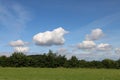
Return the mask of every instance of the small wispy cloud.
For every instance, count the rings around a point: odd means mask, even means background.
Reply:
[[[116,12],[118,13],[111,14],[103,17],[99,19],[97,19],[90,23],[82,27],[87,27],[85,28],[89,27],[94,28],[98,27],[101,28],[106,27],[111,24],[115,21],[116,21],[120,20],[120,12]]]
[[[116,13],[107,15],[96,19],[90,22],[83,25],[84,26],[80,26],[80,28],[75,31],[74,30],[74,34],[77,34],[75,33],[80,34],[81,30],[83,30],[83,32],[87,32],[92,29],[98,28],[102,28],[100,29],[109,27],[109,25],[113,24],[118,21],[120,21],[120,12],[118,12]]]
[[[7,4],[0,4],[0,23],[1,27],[5,28],[5,30],[9,30],[7,31],[16,34],[14,35],[18,34],[22,33],[22,32],[25,28],[27,24],[31,19],[30,20],[30,15],[28,11],[21,5],[16,3],[12,3],[14,4],[5,5]]]
[[[98,45],[96,49],[99,51],[111,51],[112,49],[112,45],[108,44],[106,44],[102,43]]]

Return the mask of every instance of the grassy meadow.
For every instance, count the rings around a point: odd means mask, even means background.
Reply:
[[[52,68],[54,69],[50,68],[0,68],[0,80],[120,80],[120,70],[114,69],[79,69],[81,68],[77,69],[73,69],[59,68]]]

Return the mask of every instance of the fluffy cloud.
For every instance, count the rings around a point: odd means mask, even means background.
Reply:
[[[73,56],[76,56],[79,60],[83,60],[83,59],[88,61],[97,60],[102,60],[107,58],[115,60],[118,60],[120,57],[120,48],[116,48],[115,51],[115,53],[113,53],[113,49],[112,45],[111,45],[107,43],[103,43],[99,44],[95,43],[95,40],[97,40],[101,38],[101,36],[102,38],[104,34],[102,30],[100,29],[94,29],[91,33],[91,34],[86,36],[87,38],[87,39],[77,45],[77,48],[74,47],[76,46],[72,46],[71,50],[70,48],[65,49],[67,48],[62,48],[58,50],[57,49],[57,53],[61,54],[62,55],[66,55],[67,59],[70,59],[72,55]],[[73,48],[77,49],[78,50],[73,50]],[[87,50],[89,51],[84,51]],[[115,54],[116,53],[118,54]]]
[[[97,46],[97,50],[102,51],[108,51],[112,50],[112,46],[109,44],[104,44],[102,43]]]
[[[78,44],[77,46],[79,49],[83,49],[88,50],[93,49],[97,46],[96,45],[93,41],[88,41],[90,40],[86,41],[82,41],[84,42]]]
[[[14,47],[14,51],[17,52],[28,52],[29,51],[29,47]]]
[[[25,42],[21,40],[15,40],[17,41],[12,41],[8,44],[13,47],[15,52],[28,52],[29,51],[29,47],[25,47],[28,45],[28,42]]]
[[[98,28],[99,29],[96,29],[92,30],[91,34],[87,34],[86,36],[86,40],[94,40],[92,41],[97,40],[104,36],[104,34],[102,30]]]
[[[116,48],[115,51],[115,53],[120,54],[120,48]]]
[[[28,44],[28,42],[25,42],[21,40],[16,40],[18,41],[12,41],[8,44],[13,47],[24,46]]]
[[[52,31],[48,31],[41,33],[36,34],[33,38],[33,42],[34,41],[36,45],[45,46],[59,45],[65,44],[63,43],[65,42],[64,35],[69,32],[65,30],[61,27],[60,27],[56,29],[55,29]]]

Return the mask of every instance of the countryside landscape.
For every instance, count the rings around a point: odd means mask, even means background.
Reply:
[[[120,0],[0,0],[0,80],[120,80],[120,36],[119,38],[120,30]]]

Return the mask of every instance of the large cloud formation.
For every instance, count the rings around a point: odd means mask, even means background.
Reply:
[[[104,36],[104,34],[102,30],[98,28],[93,30],[92,30],[91,34],[87,34],[86,36],[86,40],[94,40],[92,41],[97,40]]]
[[[65,41],[64,36],[67,32],[68,33],[69,32],[65,30],[61,27],[60,27],[56,29],[55,29],[52,31],[48,31],[41,33],[36,34],[33,38],[33,42],[34,41],[36,45],[42,46],[46,46],[59,45],[63,45]]]
[[[29,47],[26,47],[27,44],[28,46],[28,42],[25,42],[21,40],[15,40],[17,41],[12,41],[8,44],[13,47],[15,52],[28,52],[29,51]]]
[[[96,45],[93,41],[84,41],[81,43],[79,43],[77,47],[80,49],[87,49],[88,50],[93,49],[97,46]]]
[[[83,50],[80,52],[85,53],[84,51],[89,51],[90,55],[92,53],[102,53],[100,52],[105,53],[110,53],[113,49],[112,45],[111,45],[107,43],[102,43],[98,44],[94,41],[96,41],[103,37],[104,35],[103,31],[101,30],[103,29],[96,28],[98,29],[93,29],[91,33],[86,35],[85,38],[86,39],[82,42],[77,44],[77,49]],[[120,51],[120,49],[118,48],[114,51],[117,53],[119,53]]]

